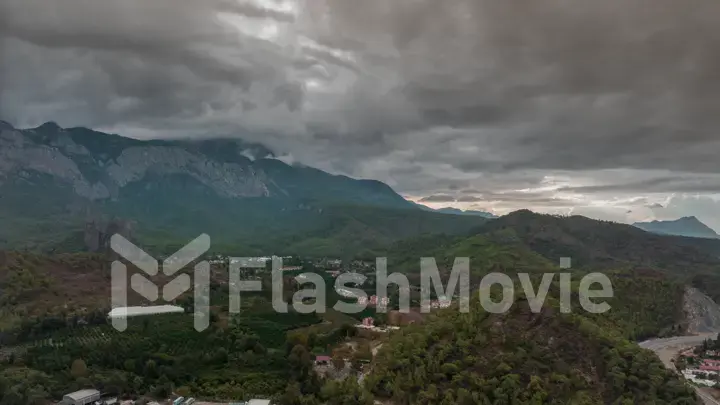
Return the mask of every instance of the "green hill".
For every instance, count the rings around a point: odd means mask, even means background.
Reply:
[[[477,304],[469,314],[462,314],[453,309],[444,310],[421,326],[411,326],[395,334],[380,352],[366,386],[378,398],[386,399],[397,405],[448,404],[618,404],[629,405],[698,404],[694,391],[662,364],[654,354],[622,339],[606,328],[602,328],[580,315],[563,315],[550,306],[538,314],[531,313],[526,302],[519,300],[508,313],[499,315],[486,313]]]

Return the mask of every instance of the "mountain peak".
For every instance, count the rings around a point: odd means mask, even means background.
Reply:
[[[675,220],[655,220],[651,222],[639,222],[632,225],[648,232],[662,234],[706,238],[720,238],[720,236],[712,229],[706,225],[695,216],[686,216]]]
[[[50,121],[43,124],[36,128],[35,129],[35,130],[44,131],[60,131],[63,129],[60,125],[53,121]]]

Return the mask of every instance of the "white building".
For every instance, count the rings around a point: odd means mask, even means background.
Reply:
[[[183,307],[168,305],[164,305],[160,306],[146,306],[124,307],[113,308],[108,314],[108,317],[112,318],[116,318],[154,315],[172,313],[184,313],[185,311]]]
[[[251,399],[250,401],[244,402],[230,403],[230,405],[270,405],[272,401],[265,399]]]
[[[67,405],[84,405],[89,404],[96,401],[100,399],[100,391],[93,389],[86,389],[67,394],[63,396],[62,404]]]

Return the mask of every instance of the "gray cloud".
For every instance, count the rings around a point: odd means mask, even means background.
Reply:
[[[420,202],[436,202],[434,203],[443,202],[454,202],[456,201],[454,197],[447,195],[432,195],[421,199]]]
[[[715,132],[720,125],[720,26],[720,3],[713,0],[655,0],[651,7],[643,0],[520,1],[460,0],[449,3],[430,0],[204,0],[63,0],[4,0],[0,5],[0,90],[0,117],[23,127],[54,119],[65,126],[85,125],[136,137],[237,136],[264,143],[283,155],[335,172],[382,180],[411,197],[450,195],[454,204],[488,203],[501,210],[523,205],[552,210],[587,207],[585,212],[613,211],[612,218],[653,214],[646,204],[663,203],[671,194],[720,193],[720,141]],[[687,210],[699,207],[681,199]]]
[[[459,202],[475,202],[484,201],[481,197],[469,195],[464,195],[457,197],[456,201]]]

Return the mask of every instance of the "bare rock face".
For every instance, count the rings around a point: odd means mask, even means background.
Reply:
[[[82,223],[82,211],[89,207],[97,212],[133,219],[146,224],[176,223],[192,219],[187,228],[199,227],[202,219],[220,229],[228,217],[247,217],[252,223],[275,211],[282,217],[297,215],[290,210],[305,210],[308,214],[323,213],[321,204],[367,204],[397,208],[410,208],[410,203],[381,182],[357,180],[305,167],[289,165],[274,158],[273,152],[261,145],[248,143],[239,139],[223,139],[139,140],[82,128],[65,129],[51,122],[33,129],[16,129],[6,123],[0,123],[0,197],[7,195],[19,197],[6,200],[5,213],[18,212],[18,217],[28,221],[18,221],[17,227],[30,230],[34,221],[42,222],[58,218],[51,227],[63,227],[63,221],[70,219]],[[106,224],[91,223],[84,232],[85,245],[92,251],[103,250]],[[259,215],[251,214],[256,209]]]
[[[273,183],[262,171],[255,168],[238,154],[237,162],[219,161],[189,147],[166,145],[128,146],[115,157],[108,156],[104,153],[92,154],[87,147],[74,141],[67,131],[54,124],[46,124],[34,130],[18,130],[6,123],[0,126],[0,183],[18,173],[36,173],[50,176],[58,182],[68,184],[78,196],[94,201],[109,199],[130,183],[143,180],[150,175],[184,175],[189,176],[208,187],[222,197],[240,198],[245,197],[267,197],[271,195],[269,184]]]
[[[267,179],[263,172],[257,173],[252,167],[236,164],[213,161],[202,155],[195,154],[178,147],[163,147],[152,146],[148,147],[134,147],[126,149],[121,154],[107,169],[110,178],[121,188],[131,182],[140,180],[150,173],[162,175],[177,174],[184,174],[189,175],[212,189],[221,196],[232,197],[269,197],[269,191],[265,183]]]
[[[691,333],[709,333],[720,332],[720,306],[709,297],[698,290],[689,286],[685,291],[684,302],[684,308],[688,323],[688,331]]]
[[[75,162],[56,147],[36,143],[20,131],[12,129],[0,129],[0,178],[12,176],[18,172],[33,172],[51,176],[57,180],[71,185],[78,195],[92,200],[105,198],[109,197],[109,192],[103,184],[93,184],[87,180]]]

